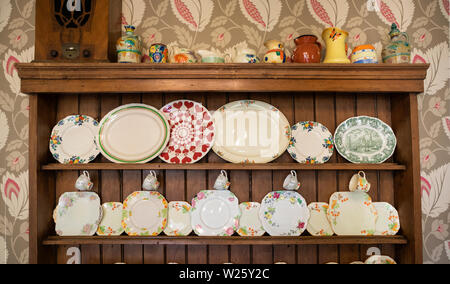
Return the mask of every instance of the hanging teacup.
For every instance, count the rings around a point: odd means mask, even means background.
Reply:
[[[150,171],[150,172],[144,180],[142,186],[143,189],[146,190],[151,191],[157,191],[160,185],[159,181],[157,179],[156,172],[154,171]]]
[[[283,184],[283,188],[287,190],[297,190],[299,189],[301,184],[298,180],[296,171],[294,171],[292,170],[288,176],[286,178]]]
[[[354,175],[353,176],[350,181],[349,185],[349,189],[351,192],[358,191],[366,192],[367,193],[370,189],[371,184],[367,181],[365,173],[362,171],[361,171]]]
[[[92,190],[93,186],[93,184],[90,179],[89,173],[86,171],[82,171],[84,172],[80,175],[75,184],[75,188],[76,188],[81,191],[88,191]]]
[[[220,175],[217,178],[214,184],[214,189],[219,190],[227,190],[229,187],[231,183],[229,182],[226,171],[222,170]]]

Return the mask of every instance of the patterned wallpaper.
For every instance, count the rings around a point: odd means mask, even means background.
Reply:
[[[140,0],[123,0],[123,22],[135,25],[146,46],[156,42],[175,44],[193,49],[215,49],[224,52],[238,44],[256,49],[260,54],[264,53],[263,43],[269,39],[280,39],[285,42],[289,53],[294,47],[293,39],[300,34],[320,34],[325,27],[338,26],[348,31],[350,47],[367,43],[375,45],[380,53],[391,23],[396,22],[401,30],[408,32],[413,48],[413,63],[427,62],[431,64],[425,84],[425,93],[419,97],[420,146],[421,150],[422,210],[425,263],[450,263],[450,158],[450,137],[449,42],[450,0],[444,0]],[[12,63],[32,61],[34,54],[34,10],[35,0],[0,0],[0,59],[3,70],[0,80],[0,186],[1,190],[0,209],[0,263],[28,263],[28,136],[28,99],[19,91],[20,81]]]

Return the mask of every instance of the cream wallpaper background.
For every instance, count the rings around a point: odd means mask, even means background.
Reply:
[[[426,62],[431,64],[425,84],[425,93],[419,96],[419,114],[421,161],[423,235],[424,239],[424,263],[450,263],[450,148],[449,27],[450,5],[449,0],[123,0],[123,23],[134,24],[146,47],[154,42],[176,44],[193,49],[214,49],[225,51],[238,44],[246,45],[264,54],[263,43],[269,39],[279,39],[285,42],[289,52],[294,46],[293,39],[299,35],[312,33],[319,36],[325,27],[337,26],[349,31],[349,47],[367,43],[375,45],[380,53],[392,22],[397,23],[401,30],[408,32],[413,49],[412,59],[414,63]],[[2,71],[0,77],[0,263],[28,263],[28,117],[29,105],[27,97],[20,93],[20,81],[14,66],[14,62],[30,62],[34,56],[34,24],[35,0],[0,0],[0,59]]]

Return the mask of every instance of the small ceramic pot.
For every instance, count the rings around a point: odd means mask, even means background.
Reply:
[[[223,170],[222,169],[221,173],[216,180],[213,187],[217,190],[226,190],[229,188],[230,184],[230,183],[227,176],[227,172]]]
[[[265,55],[264,58],[264,63],[285,63],[287,58],[286,59],[286,55],[284,51],[284,47],[283,43],[277,40],[270,40],[265,43],[265,46],[268,50]]]
[[[362,171],[361,171],[357,174],[353,175],[350,181],[349,185],[349,189],[351,192],[360,191],[365,192],[367,193],[370,189],[371,184],[367,181],[365,173]]]
[[[348,35],[348,33],[336,27],[331,27],[324,30],[322,34],[322,37],[326,44],[326,55],[323,63],[351,63],[347,56],[347,50],[348,46],[347,46],[346,42]]]
[[[75,188],[76,188],[81,191],[88,191],[92,190],[93,186],[93,184],[90,179],[89,173],[86,171],[85,171],[81,174],[83,175],[80,175],[75,184]]]
[[[167,63],[168,59],[168,50],[166,45],[159,43],[154,43],[156,44],[152,44],[149,50],[149,55],[151,64],[152,63]]]
[[[296,38],[294,41],[297,46],[292,57],[292,62],[297,63],[320,63],[321,59],[321,52],[322,48],[321,44],[317,41],[317,37],[313,35],[304,35]]]
[[[360,45],[353,49],[351,57],[351,62],[357,64],[361,63],[365,64],[374,63],[378,63],[377,55],[375,47],[369,44],[367,45]]]
[[[297,190],[299,189],[301,184],[300,183],[297,178],[297,174],[296,171],[291,171],[289,175],[285,178],[285,180],[283,184],[283,188],[287,190]]]
[[[150,172],[144,180],[142,186],[143,189],[146,190],[151,191],[157,191],[160,185],[159,181],[157,179],[156,172],[154,171],[150,171]]]
[[[126,34],[118,40],[116,46],[118,57],[118,63],[141,63],[141,45],[139,37],[134,34],[135,28],[134,26],[125,26]]]
[[[172,63],[196,63],[197,59],[194,52],[193,51],[189,49],[176,47],[172,47],[169,53],[170,54],[169,58],[169,62]]]

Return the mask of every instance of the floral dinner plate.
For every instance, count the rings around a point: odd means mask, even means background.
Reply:
[[[109,202],[102,205],[103,212],[103,216],[97,230],[97,235],[102,236],[119,236],[124,232],[124,228],[122,226],[123,208],[123,204],[119,202]]]
[[[187,236],[192,232],[190,212],[191,210],[191,206],[189,203],[182,201],[176,201],[174,202],[169,202],[168,207],[168,222],[166,228],[164,229],[164,233],[169,236]]]
[[[400,228],[400,223],[399,216],[397,211],[391,204],[384,202],[374,202],[373,204],[377,210],[378,216],[376,223],[375,235],[396,235]]]
[[[298,236],[302,234],[306,228],[310,217],[310,213],[305,200],[300,194],[294,191],[275,191],[266,195],[262,201],[259,216],[265,231],[272,236]]]
[[[307,231],[313,236],[332,236],[334,233],[327,217],[328,203],[318,202],[313,202],[308,205],[310,212],[310,218],[307,227]]]
[[[265,230],[264,229],[259,218],[259,212],[261,205],[257,202],[244,202],[239,205],[241,211],[241,215],[239,221],[239,228],[236,232],[241,236],[261,236],[265,234]]]
[[[86,115],[71,115],[59,121],[57,125],[53,128],[50,139],[49,147],[53,157],[59,162],[63,164],[83,164],[88,163],[94,160],[100,152],[97,146],[95,139],[98,132],[98,122],[93,118]]]

